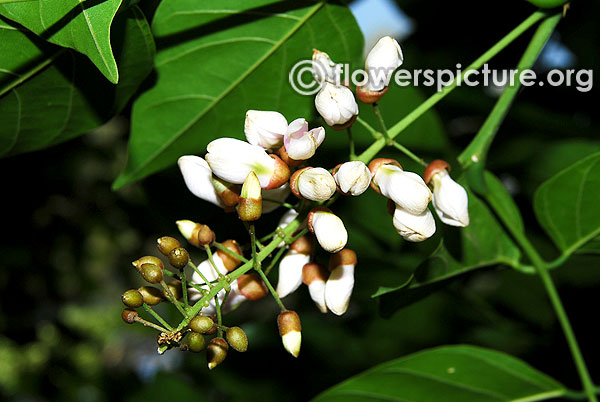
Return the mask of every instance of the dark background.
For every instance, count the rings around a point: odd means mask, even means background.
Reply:
[[[383,207],[386,201],[370,192],[359,202],[343,199],[335,209],[349,226],[350,246],[358,252],[357,284],[348,313],[341,317],[317,313],[304,287],[285,301],[302,315],[303,341],[301,357],[295,361],[282,349],[276,327],[276,305],[269,298],[242,307],[226,318],[226,323],[243,326],[251,342],[247,354],[230,352],[225,363],[209,374],[203,354],[170,352],[160,357],[156,354],[155,331],[122,323],[120,293],[143,284],[129,262],[145,254],[156,254],[153,240],[162,235],[178,235],[174,220],[187,218],[210,224],[221,240],[232,237],[245,242],[238,219],[196,199],[186,188],[176,167],[113,193],[109,187],[125,162],[128,121],[123,117],[88,135],[47,150],[0,160],[2,176],[0,254],[0,396],[20,400],[120,400],[303,401],[346,378],[382,362],[436,345],[466,343],[488,347],[514,354],[574,389],[580,386],[564,339],[539,280],[497,266],[455,282],[443,290],[386,318],[379,317],[377,301],[369,297],[381,285],[398,285],[433,246],[403,243],[382,211],[381,223],[361,219],[364,208]],[[530,204],[535,188],[559,169],[599,149],[598,89],[583,94],[574,88],[545,86],[523,89],[494,143],[488,165],[512,190],[530,229],[530,236],[549,260],[557,253],[536,223]],[[402,44],[406,60],[404,68],[453,68],[457,62],[467,65],[535,10],[525,1],[489,2],[405,1],[397,2],[416,23],[416,31]],[[553,273],[594,379],[600,378],[596,322],[600,279],[599,256],[578,256]],[[440,152],[450,160],[466,145],[496,101],[481,88],[460,88],[435,107],[451,146]],[[575,68],[597,69],[600,38],[598,22],[600,3],[576,0],[554,36],[575,55]],[[525,35],[493,60],[491,67],[514,68],[531,35]],[[260,223],[266,234],[278,217],[270,215]],[[327,157],[343,159],[346,149],[330,148]],[[381,259],[368,249],[371,241],[379,242]],[[439,153],[421,153],[427,159],[439,157]],[[386,116],[390,123],[403,116]],[[176,312],[162,311],[175,320]]]

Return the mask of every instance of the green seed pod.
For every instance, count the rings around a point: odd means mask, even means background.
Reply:
[[[157,246],[159,250],[163,255],[168,256],[169,254],[173,249],[181,247],[181,246],[180,242],[176,239],[172,237],[168,236],[164,236],[157,239]]]
[[[141,270],[142,265],[148,263],[153,264],[158,266],[159,268],[164,269],[164,265],[162,261],[158,258],[154,256],[144,256],[137,260],[132,262],[132,264],[138,271],[142,271]]]
[[[210,317],[204,316],[195,316],[190,322],[189,326],[194,332],[203,334],[211,330],[214,326],[214,321]]]
[[[180,247],[172,249],[168,255],[168,259],[170,264],[174,267],[180,270],[184,269],[187,264],[188,264],[189,260],[189,254],[185,248]]]
[[[180,281],[174,281],[170,283],[167,286],[177,301],[178,300],[182,298],[182,286]],[[163,289],[162,293],[165,299],[167,299],[171,296]]]
[[[207,359],[208,367],[211,371],[213,369],[225,359],[227,354],[228,348],[228,343],[222,338],[218,337],[212,339],[209,343],[207,349]]]
[[[230,327],[226,332],[226,338],[230,346],[235,350],[239,352],[245,352],[248,347],[248,340],[246,334],[241,327]]]
[[[143,298],[143,302],[151,306],[158,304],[164,299],[160,290],[154,287],[148,286],[143,286],[137,289]]]
[[[143,297],[141,293],[137,290],[133,289],[129,289],[131,290],[128,290],[122,294],[122,302],[128,307],[133,308],[137,308],[143,305]]]
[[[199,333],[193,332],[189,334],[187,344],[190,351],[194,352],[198,352],[202,351],[205,347],[206,342],[204,336]]]
[[[124,322],[130,324],[134,323],[136,318],[138,317],[138,313],[134,310],[130,309],[124,309],[122,313],[122,318]]]
[[[154,284],[161,282],[163,279],[163,274],[162,269],[158,266],[154,264],[150,263],[145,263],[141,265],[140,272],[143,278],[148,282]]]

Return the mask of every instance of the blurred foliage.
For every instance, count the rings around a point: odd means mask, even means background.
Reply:
[[[251,345],[245,354],[231,353],[225,364],[209,374],[203,356],[173,352],[158,357],[153,331],[123,324],[119,316],[122,291],[142,284],[129,262],[145,254],[156,254],[153,240],[162,235],[176,235],[175,219],[190,218],[218,228],[219,239],[240,238],[238,219],[194,198],[185,187],[176,166],[114,193],[109,187],[124,165],[129,122],[119,117],[87,135],[49,149],[1,160],[3,225],[0,252],[0,398],[18,400],[86,401],[175,399],[209,401],[304,401],[333,385],[375,365],[434,345],[468,343],[512,353],[570,387],[579,387],[570,356],[539,279],[497,265],[448,283],[439,291],[382,319],[378,304],[371,296],[382,286],[400,286],[438,245],[436,241],[410,245],[397,236],[385,208],[385,199],[370,191],[357,199],[343,199],[334,207],[350,229],[349,247],[358,251],[357,284],[350,308],[342,318],[317,312],[304,288],[285,299],[303,318],[303,346],[300,358],[293,361],[281,347],[275,321],[276,306],[269,299],[245,305],[225,319],[243,327]],[[564,168],[600,149],[597,89],[584,94],[568,87],[524,88],[500,130],[491,151],[488,166],[516,200],[531,240],[549,260],[559,253],[536,222],[532,206],[533,193],[540,184]],[[453,68],[458,61],[466,65],[534,10],[526,1],[512,1],[491,7],[483,2],[427,2],[409,0],[397,2],[416,23],[416,31],[403,45],[406,68]],[[478,129],[495,101],[494,94],[481,88],[459,88],[407,132],[408,145],[426,159],[443,157],[452,160]],[[600,276],[597,242],[589,246],[588,254],[578,254],[553,273],[594,378],[600,377],[594,315]],[[554,37],[572,51],[580,68],[597,68],[600,30],[596,20],[600,3],[575,1]],[[393,123],[431,92],[393,87],[380,104],[386,119]],[[318,154],[314,164],[343,159],[348,155],[342,133],[328,132],[324,153]],[[513,67],[527,42],[524,37],[493,60],[491,67]],[[277,215],[263,218],[258,231],[267,233],[277,224]],[[358,128],[355,135],[360,149],[368,143]],[[401,160],[406,169],[420,171],[413,162]],[[150,3],[141,5],[149,20],[153,10]],[[395,151],[386,150],[384,156],[400,157]]]

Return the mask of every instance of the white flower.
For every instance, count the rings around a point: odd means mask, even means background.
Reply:
[[[372,91],[379,91],[385,88],[389,83],[391,77],[394,72],[403,62],[403,55],[400,47],[396,40],[390,36],[386,36],[381,38],[371,50],[366,59],[365,66],[368,76],[368,82],[365,86],[366,89]]]
[[[396,206],[393,217],[393,224],[397,231],[405,240],[413,242],[420,242],[426,240],[434,234],[436,229],[435,222],[432,214],[428,208],[420,214],[412,214],[400,207]]]
[[[452,179],[447,171],[444,170],[437,173],[432,176],[433,188],[433,204],[437,214],[442,222],[449,225],[454,226],[464,227],[469,225],[468,198],[466,190]]]
[[[279,314],[277,321],[280,335],[282,338],[282,342],[286,350],[295,357],[298,357],[301,345],[301,323],[298,314],[294,311],[286,311]]]
[[[212,184],[212,172],[208,163],[201,157],[190,155],[179,157],[178,164],[186,185],[191,192],[196,196],[202,199],[220,207],[224,207],[225,205]]]
[[[317,148],[323,141],[325,137],[325,131],[323,127],[315,128],[309,131],[308,128],[308,124],[305,119],[299,118],[290,123],[284,137],[284,141],[285,149],[290,158],[297,160],[306,160],[312,157],[315,153]]]
[[[301,197],[315,201],[325,201],[331,198],[337,189],[335,181],[332,175],[326,169],[317,167],[319,168],[309,168],[299,171],[294,183],[292,185],[292,189],[297,191]],[[294,177],[292,177],[292,181],[294,181]]]
[[[288,183],[285,184],[277,188],[269,190],[265,190],[262,192],[263,202],[263,213],[268,213],[273,211],[282,205],[278,202],[273,202],[268,200],[284,202],[291,192]]]
[[[289,250],[283,257],[279,265],[279,277],[276,291],[279,297],[283,298],[298,289],[298,288],[302,283],[302,267],[310,261],[310,255],[299,253],[293,250]]]
[[[329,276],[328,271],[322,265],[314,263],[308,263],[303,266],[302,271],[302,280],[308,287],[311,298],[322,313],[326,313],[327,309],[325,297],[325,292],[326,282]]]
[[[278,174],[278,169],[281,165],[277,162],[283,163],[274,155],[269,156],[262,147],[239,140],[231,138],[219,138],[209,143],[207,147],[207,152],[206,159],[213,173],[220,178],[234,184],[242,184],[252,170],[256,174],[263,189],[268,189],[281,186],[286,179],[282,181],[277,178],[278,182],[274,184],[274,180]]]
[[[315,98],[315,105],[317,110],[329,126],[341,125],[346,123],[359,113],[358,106],[351,90],[341,85],[334,85],[330,83],[325,83],[318,93]]]
[[[283,137],[288,127],[287,121],[282,114],[274,111],[267,111],[247,110],[246,115],[244,130],[247,141],[251,144],[260,146],[266,149],[272,149],[280,147],[283,141]]]
[[[378,187],[382,195],[391,199],[397,204],[411,214],[419,214],[426,210],[428,204],[432,196],[431,192],[421,177],[415,173],[403,171],[400,167],[390,164],[383,164],[378,168],[373,176],[373,181]]]
[[[325,299],[327,308],[337,315],[341,315],[345,313],[348,307],[350,298],[354,285],[354,271],[357,260],[356,255],[352,250],[345,249],[331,258],[330,267],[331,272],[329,277],[326,282],[325,289]]]
[[[317,209],[309,212],[308,223],[310,231],[315,234],[318,242],[323,249],[331,253],[335,253],[343,249],[347,243],[348,235],[345,227],[341,219],[335,215],[330,211],[323,209]]]
[[[371,174],[367,166],[362,161],[350,161],[352,162],[347,162],[341,165],[335,174],[334,178],[341,191],[346,194],[349,193],[354,196],[360,195],[366,191],[370,184],[371,180]]]
[[[327,53],[314,49],[312,59],[312,65],[313,75],[315,79],[319,84],[325,81],[332,83],[339,83],[339,78],[341,71],[341,65],[337,64],[332,61]]]

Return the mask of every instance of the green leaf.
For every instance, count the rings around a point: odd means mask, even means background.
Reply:
[[[534,196],[534,206],[537,218],[541,225],[564,255],[570,255],[586,243],[600,234],[600,210],[598,206],[598,189],[600,185],[600,153],[596,153],[584,159],[565,169],[541,185]]]
[[[48,44],[11,22],[0,20],[0,155],[11,155],[47,147],[84,133],[102,124],[122,109],[151,70],[154,51],[154,44],[148,24],[139,8],[135,7],[119,14],[112,28],[115,38],[113,43],[121,71],[121,82],[116,86],[107,82],[85,58],[77,53]]]
[[[110,82],[115,83],[119,82],[119,74],[116,61],[111,48],[110,38],[111,24],[120,5],[122,0],[40,0],[38,1],[24,2],[0,5],[0,15],[20,24],[44,39],[52,43],[79,51],[87,56]]]
[[[361,33],[349,9],[343,5],[306,2],[276,2],[264,0],[229,1],[225,7],[222,1],[164,0],[158,8],[152,25],[159,49],[156,59],[157,81],[155,86],[140,96],[134,104],[128,164],[113,186],[117,188],[174,164],[179,156],[186,154],[203,154],[208,141],[223,136],[243,138],[244,113],[249,109],[278,110],[290,121],[299,117],[311,118],[314,108],[314,96],[303,96],[294,92],[288,81],[288,75],[293,65],[300,60],[310,60],[313,48],[318,48],[329,53],[336,62],[350,62],[361,57],[363,41]]]
[[[415,302],[460,276],[481,268],[502,264],[510,266],[518,265],[521,253],[488,207],[467,188],[469,199],[469,205],[470,225],[464,228],[458,228],[444,225],[437,221],[437,230],[443,234],[443,240],[431,256],[418,266],[411,281],[406,282],[396,287],[380,288],[372,297],[380,297],[380,308],[382,314],[389,315],[398,309]],[[507,200],[508,194],[502,194],[499,188],[496,197],[508,214],[523,227],[518,214]],[[503,185],[489,173],[486,173],[486,181],[493,187]],[[462,185],[466,187],[464,180],[458,180]]]
[[[506,222],[514,227],[519,231],[524,232],[524,224],[519,210],[511,196],[502,183],[496,176],[485,170],[484,175],[487,191],[487,199],[492,205],[499,215],[504,217],[503,221]]]
[[[420,352],[382,364],[349,379],[331,388],[315,398],[313,402],[395,401],[402,402],[429,402],[433,401],[454,402],[519,402],[536,401],[558,397],[566,393],[566,387],[520,360],[504,353],[478,347],[463,345],[456,346],[445,346]]]

